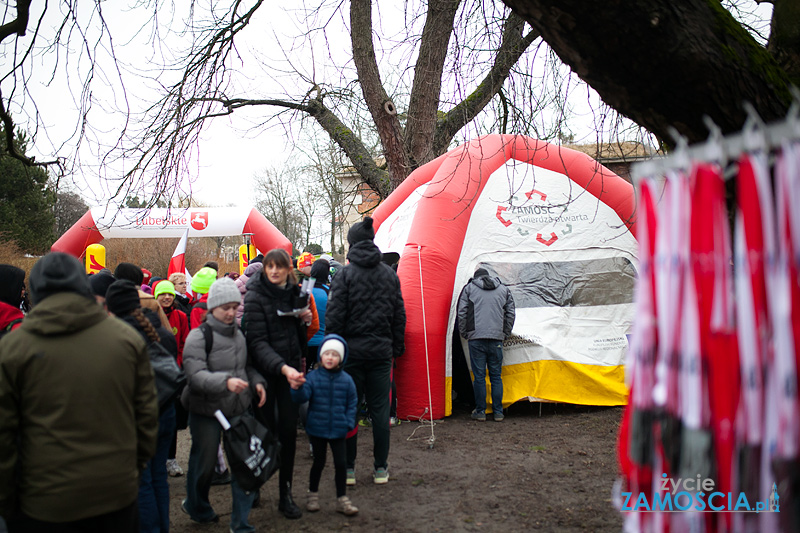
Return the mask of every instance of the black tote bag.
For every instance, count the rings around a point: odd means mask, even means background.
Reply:
[[[245,413],[229,422],[219,410],[215,415],[224,429],[223,436],[223,444],[232,474],[243,490],[250,492],[258,489],[280,468],[280,444],[267,428],[261,424],[249,413]]]

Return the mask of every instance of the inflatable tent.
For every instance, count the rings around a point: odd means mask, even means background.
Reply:
[[[504,406],[525,399],[596,405],[617,405],[626,403],[623,365],[632,318],[637,245],[634,236],[634,193],[631,185],[583,153],[522,136],[490,135],[472,141],[415,170],[375,211],[376,243],[382,251],[401,254],[398,270],[407,312],[406,354],[397,361],[398,416],[405,418],[450,415],[452,407],[452,348],[458,295],[479,265],[509,285],[516,303],[516,320],[512,335],[504,344]]]
[[[292,250],[291,242],[258,211],[254,208],[200,208],[178,209],[155,208],[150,210],[138,209],[121,209],[110,213],[106,207],[96,207],[91,209],[53,244],[50,250],[68,253],[77,257],[82,255],[87,246],[98,243],[105,238],[178,238],[183,236],[187,229],[189,237],[213,237],[253,233],[252,241],[256,248],[262,250],[270,250],[274,248],[285,248],[290,254]]]

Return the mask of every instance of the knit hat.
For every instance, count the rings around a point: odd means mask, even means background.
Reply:
[[[134,283],[128,280],[119,280],[110,285],[106,293],[106,305],[108,310],[117,316],[126,316],[141,306],[140,299],[137,287]]]
[[[17,267],[6,264],[0,264],[0,280],[3,280],[0,284],[0,301],[4,302],[18,309],[22,302],[22,290],[24,286],[25,271]]]
[[[235,303],[239,304],[241,301],[241,294],[234,281],[229,278],[223,277],[213,283],[208,293],[207,308],[211,310],[222,305],[229,303]]]
[[[217,271],[210,267],[204,267],[197,271],[197,272],[192,279],[191,284],[191,290],[196,293],[204,294],[209,292],[210,288],[217,278]]]
[[[324,341],[319,350],[320,359],[322,354],[326,351],[331,350],[335,351],[339,356],[339,362],[340,366],[344,361],[344,358],[346,349],[344,343],[340,339],[336,338],[329,338]]]
[[[369,240],[369,241],[373,240],[375,235],[373,225],[373,219],[370,217],[365,217],[362,221],[353,225],[348,232],[348,242],[351,246],[359,242]]]
[[[326,286],[330,281],[330,266],[327,260],[319,259],[314,262],[311,268],[310,277],[315,278],[315,285],[325,284]]]
[[[176,294],[175,287],[173,283],[167,280],[160,280],[155,286],[153,296],[157,298],[161,294],[170,294],[174,296]]]
[[[149,284],[152,277],[152,273],[147,269],[146,268],[142,268],[143,280],[143,284]]]
[[[250,259],[249,264],[260,263],[262,262],[263,258],[263,254],[259,254],[254,257],[255,258]]]
[[[144,275],[141,268],[131,263],[123,262],[118,264],[118,265],[114,272],[114,277],[119,280],[128,280],[133,282],[137,287],[143,283]]]
[[[111,284],[112,284],[117,280],[112,275],[100,272],[89,277],[89,281],[94,294],[97,296],[105,297],[107,291]]]
[[[305,267],[311,267],[315,261],[315,257],[311,253],[307,252],[303,252],[298,258],[297,263],[297,269],[301,269]]]
[[[248,278],[263,268],[263,264],[260,262],[253,263],[251,260],[251,263],[245,268],[244,272],[244,276],[248,277]]]
[[[30,292],[32,304],[37,304],[47,297],[57,293],[66,292],[73,292],[94,300],[94,296],[82,264],[78,259],[68,254],[57,252],[52,252],[41,258],[34,266],[30,275]]]

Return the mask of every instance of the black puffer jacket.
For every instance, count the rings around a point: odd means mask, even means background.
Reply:
[[[245,297],[244,310],[241,324],[247,340],[248,351],[254,366],[263,376],[280,376],[282,367],[285,363],[297,370],[301,370],[301,358],[306,350],[306,327],[299,318],[291,316],[278,316],[277,310],[290,311],[295,297],[299,295],[300,287],[290,283],[283,289],[269,282],[262,270],[253,275],[246,284],[247,290]]]
[[[348,256],[350,263],[337,273],[332,282],[326,313],[326,333],[335,333],[347,339],[350,359],[386,359],[402,355],[404,351],[404,339],[406,315],[398,277],[391,267],[382,262],[382,253],[371,240],[359,241],[351,247]]]

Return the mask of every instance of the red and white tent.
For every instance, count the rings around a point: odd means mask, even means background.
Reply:
[[[185,235],[189,237],[213,237],[253,233],[252,242],[259,250],[270,250],[276,248],[285,248],[290,254],[292,249],[291,242],[258,211],[254,208],[227,207],[223,208],[199,208],[179,209],[156,208],[148,210],[140,209],[122,209],[111,211],[104,207],[96,207],[91,209],[53,244],[50,250],[68,253],[78,257],[82,255],[87,246],[101,242],[104,238],[179,238]]]
[[[416,170],[375,210],[376,243],[382,251],[401,254],[398,270],[407,312],[406,354],[397,361],[398,414],[402,417],[442,417],[451,413],[452,349],[458,295],[479,265],[498,277],[512,289],[517,311],[513,335],[504,343],[504,406],[524,398],[592,405],[625,404],[624,363],[632,317],[637,244],[634,235],[634,193],[631,185],[583,153],[521,136],[491,134],[459,147]]]

